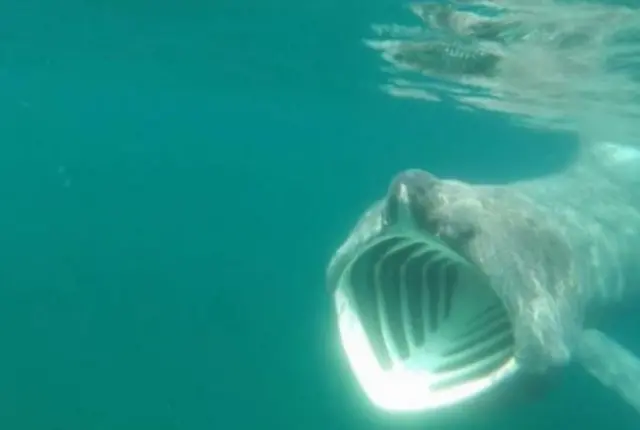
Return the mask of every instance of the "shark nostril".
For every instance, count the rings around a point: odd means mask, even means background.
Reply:
[[[388,225],[401,225],[417,227],[426,231],[432,231],[424,221],[426,216],[431,210],[435,203],[434,199],[436,194],[434,191],[438,180],[432,175],[427,172],[417,169],[413,169],[400,173],[395,177],[390,186],[385,199],[384,212],[384,216]]]

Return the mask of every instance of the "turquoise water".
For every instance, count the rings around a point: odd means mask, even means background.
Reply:
[[[384,79],[379,58],[360,42],[373,21],[403,12],[398,2],[361,3],[319,2],[103,2],[12,0],[0,3],[0,136],[1,255],[0,285],[0,428],[49,430],[128,429],[279,429],[504,428],[637,428],[637,414],[581,372],[568,369],[558,388],[532,404],[498,412],[449,415],[427,423],[413,419],[392,420],[371,408],[353,380],[340,353],[324,283],[325,264],[361,211],[385,189],[392,174],[412,166],[463,179],[493,181],[538,175],[560,167],[575,148],[570,136],[525,130],[496,115],[463,113],[447,106],[391,98],[378,89]]]

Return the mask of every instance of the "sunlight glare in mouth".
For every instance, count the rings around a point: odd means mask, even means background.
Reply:
[[[456,404],[482,393],[514,374],[518,368],[514,355],[514,338],[506,310],[491,288],[466,268],[469,264],[441,245],[418,241],[410,237],[385,237],[363,249],[343,272],[334,294],[341,344],[352,370],[365,393],[377,407],[390,411],[425,411]],[[383,299],[393,291],[399,292],[401,301],[395,304]],[[387,283],[394,278],[401,283]],[[423,313],[417,318],[415,311]]]

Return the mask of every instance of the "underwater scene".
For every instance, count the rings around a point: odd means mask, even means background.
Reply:
[[[640,4],[631,0],[399,0],[299,2],[291,0],[143,1],[0,1],[0,268],[0,428],[13,430],[392,429],[638,429],[640,425],[640,27]]]

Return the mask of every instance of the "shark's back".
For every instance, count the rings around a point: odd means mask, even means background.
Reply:
[[[543,210],[549,223],[570,247],[576,270],[574,274],[576,293],[582,302],[597,307],[614,302],[626,300],[640,291],[640,273],[637,268],[638,254],[640,247],[640,150],[633,147],[608,142],[586,145],[573,164],[560,174],[514,185],[517,189],[534,202],[537,208]]]

